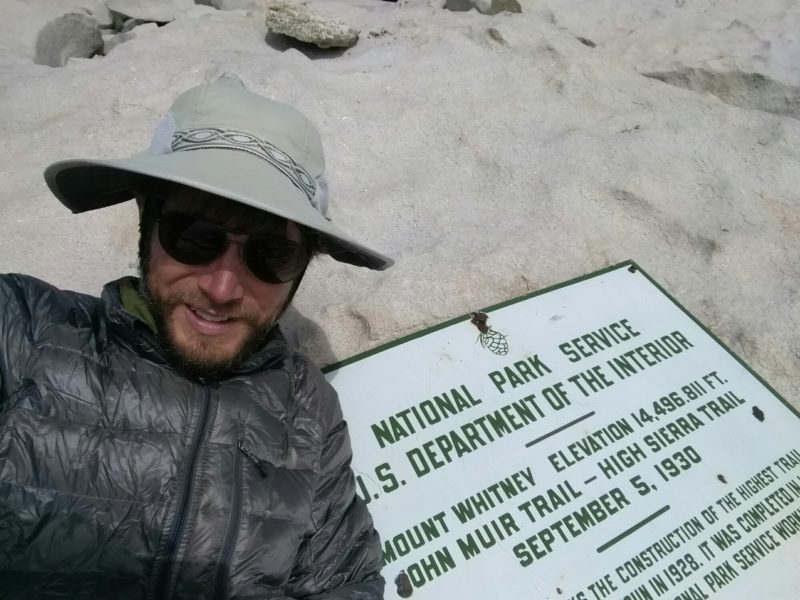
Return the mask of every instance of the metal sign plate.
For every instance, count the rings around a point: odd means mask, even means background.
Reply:
[[[351,432],[359,493],[367,502],[383,541],[387,598],[482,600],[516,598],[572,600],[626,599],[794,599],[800,596],[800,419],[793,409],[634,264],[629,262],[557,287],[463,317],[333,367],[326,374],[339,393]]]

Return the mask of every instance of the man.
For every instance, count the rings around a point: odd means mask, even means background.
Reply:
[[[206,599],[249,598],[382,599],[379,542],[364,504],[355,495],[348,432],[334,391],[314,366],[287,346],[275,322],[290,301],[314,252],[325,252],[338,260],[379,270],[392,265],[389,259],[352,240],[325,218],[327,203],[322,147],[316,129],[298,111],[247,91],[235,76],[225,75],[214,83],[194,88],[180,96],[157,128],[150,150],[127,160],[59,162],[47,168],[44,178],[56,196],[76,213],[136,198],[140,209],[140,279],[126,278],[106,285],[101,299],[57,289],[27,276],[0,276],[0,598]]]

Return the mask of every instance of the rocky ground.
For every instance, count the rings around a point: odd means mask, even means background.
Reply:
[[[311,355],[326,364],[444,320],[632,258],[646,270],[792,403],[800,407],[800,13],[794,0],[672,0],[520,0],[495,15],[447,10],[443,0],[312,0],[300,6],[360,31],[353,47],[323,49],[266,29],[266,0],[212,0],[207,4],[114,0],[4,0],[0,22],[0,146],[0,270],[30,273],[67,288],[97,293],[104,281],[135,271],[136,217],[132,203],[75,217],[50,196],[40,173],[49,162],[70,157],[121,157],[147,148],[153,127],[179,92],[231,70],[256,91],[295,105],[321,125],[333,194],[333,219],[357,237],[398,259],[395,267],[383,273],[365,272],[321,258],[304,281],[290,323]],[[58,35],[51,34],[46,49],[36,37],[55,19],[71,11],[93,16],[101,41],[90,31],[88,58],[70,58],[62,68],[36,63],[63,59]],[[474,0],[487,13],[500,0]],[[162,13],[127,14],[153,5]]]

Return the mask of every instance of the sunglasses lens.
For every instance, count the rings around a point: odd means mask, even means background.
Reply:
[[[220,226],[195,216],[177,212],[167,212],[160,217],[158,231],[159,241],[166,252],[174,259],[187,265],[199,265],[212,262],[224,252],[228,243],[228,232]],[[255,235],[249,237],[244,245],[243,258],[247,266],[256,277],[268,283],[283,283],[296,278],[302,273],[308,261],[308,257],[305,247],[300,243],[279,236]]]
[[[245,243],[244,258],[249,269],[258,277],[264,281],[271,283],[280,283],[289,281],[299,276],[303,271],[308,261],[308,257],[304,246],[297,242],[276,236],[253,236]]]
[[[176,213],[166,213],[161,216],[158,230],[160,243],[166,252],[173,258],[185,264],[196,265],[207,263],[212,261],[224,251],[227,241],[227,234],[221,227],[191,215]]]

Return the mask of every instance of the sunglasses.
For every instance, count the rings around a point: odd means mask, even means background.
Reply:
[[[171,211],[162,214],[158,220],[158,236],[160,244],[169,256],[182,263],[190,265],[201,265],[210,263],[222,256],[231,243],[238,243],[242,245],[242,259],[250,271],[258,278],[266,282],[276,284],[290,281],[301,275],[309,262],[309,253],[304,245],[281,236],[265,235],[249,235],[244,242],[236,242],[229,239],[229,234],[233,232],[203,218],[180,212]]]

